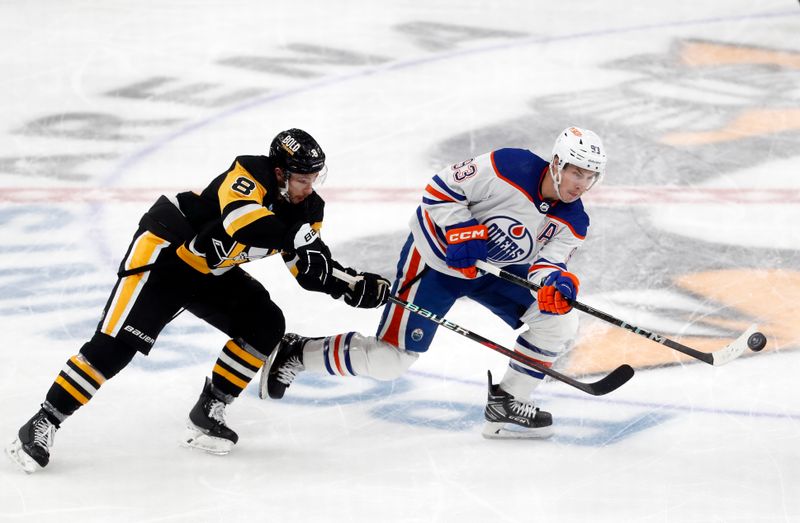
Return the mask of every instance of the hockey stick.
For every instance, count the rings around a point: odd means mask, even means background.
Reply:
[[[753,324],[733,342],[726,346],[710,353],[702,352],[672,340],[664,336],[653,333],[614,317],[606,313],[593,308],[576,300],[571,300],[571,304],[574,308],[607,322],[649,339],[677,351],[714,366],[721,366],[739,357],[751,343],[751,336],[757,333],[757,325]],[[479,269],[492,274],[504,280],[527,288],[533,291],[538,291],[540,286],[494,265],[478,260],[476,265]]]
[[[587,383],[579,381],[543,365],[530,357],[499,345],[476,333],[470,331],[452,322],[403,299],[393,295],[389,295],[388,300],[439,325],[479,343],[512,359],[528,366],[559,381],[563,382],[587,393],[596,396],[604,395],[618,388],[628,381],[634,374],[633,368],[626,364],[619,366],[609,374],[594,383]],[[352,285],[356,282],[355,278],[344,272],[334,268],[332,275]]]

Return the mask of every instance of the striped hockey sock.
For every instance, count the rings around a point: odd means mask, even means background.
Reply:
[[[87,361],[83,355],[79,354],[69,358],[46,395],[45,408],[62,421],[68,416],[72,414],[79,408],[89,402],[106,380],[104,376]]]
[[[242,340],[231,340],[226,343],[217,360],[212,373],[212,384],[219,390],[236,398],[244,390],[263,365],[267,358]]]

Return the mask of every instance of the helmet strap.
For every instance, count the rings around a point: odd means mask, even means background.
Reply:
[[[283,178],[283,182],[281,185],[279,182],[278,187],[279,193],[283,199],[287,201],[291,201],[288,192],[288,185],[290,176],[289,172],[282,168],[281,169],[281,177]]]
[[[560,193],[560,185],[562,178],[562,167],[563,163],[559,157],[559,165],[554,169],[554,162],[551,162],[549,170],[550,175],[554,184],[554,189],[559,200],[563,200]]]

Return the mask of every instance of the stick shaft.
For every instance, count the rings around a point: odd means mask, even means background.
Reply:
[[[467,338],[472,340],[555,379],[572,386],[589,394],[597,396],[606,394],[620,387],[632,377],[634,373],[633,368],[625,364],[619,367],[598,381],[593,383],[582,382],[554,370],[523,354],[502,346],[480,335],[462,327],[425,309],[394,295],[389,295],[388,300],[397,305]],[[357,279],[348,274],[333,268],[333,276],[353,285]]]
[[[677,351],[709,364],[714,365],[714,359],[712,354],[699,351],[663,336],[649,331],[628,323],[609,314],[591,307],[576,300],[569,300],[574,308],[607,322],[639,335]],[[476,264],[478,268],[494,275],[504,280],[527,288],[533,291],[538,291],[541,287],[536,284],[493,265],[479,260]]]

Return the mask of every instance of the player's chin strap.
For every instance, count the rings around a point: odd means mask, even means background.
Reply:
[[[556,167],[554,173],[554,166],[552,161],[549,167],[549,173],[552,179],[557,198],[563,201],[560,192],[560,185],[562,177],[561,174],[561,167]]]
[[[523,354],[497,344],[452,322],[403,299],[393,295],[389,295],[388,300],[439,325],[479,343],[506,356],[553,378],[572,386],[589,394],[597,396],[606,394],[618,388],[628,381],[634,374],[633,368],[628,365],[622,365],[596,382],[592,383],[585,383],[560,373]],[[332,272],[333,276],[346,282],[352,286],[357,282],[357,278],[335,268]]]
[[[721,366],[739,357],[748,347],[749,338],[757,332],[758,324],[753,324],[733,342],[726,346],[710,353],[702,352],[672,340],[664,336],[653,333],[614,317],[606,313],[593,308],[576,300],[568,300],[574,308],[614,325],[622,328],[711,365]],[[540,286],[494,265],[478,260],[475,265],[481,270],[491,274],[511,283],[527,288],[535,292],[539,290]]]

